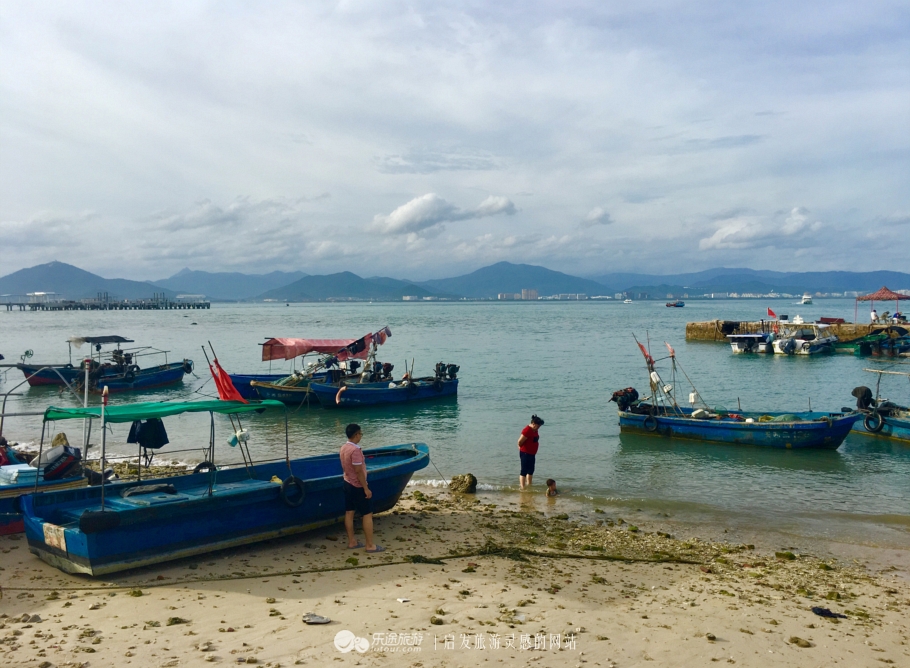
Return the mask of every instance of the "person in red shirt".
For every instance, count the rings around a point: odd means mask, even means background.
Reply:
[[[358,549],[363,548],[370,553],[382,552],[385,548],[373,542],[372,492],[367,484],[367,474],[364,456],[359,444],[363,435],[360,425],[353,423],[348,425],[345,430],[348,440],[340,449],[340,457],[343,474],[345,509],[344,523],[348,538],[348,549]],[[356,540],[354,532],[354,513],[361,513],[365,544]]]
[[[532,483],[533,474],[535,469],[535,461],[539,445],[539,437],[538,430],[544,424],[544,420],[536,415],[532,415],[530,424],[523,429],[518,440],[518,445],[521,464],[520,481],[520,489],[523,490],[530,487]]]

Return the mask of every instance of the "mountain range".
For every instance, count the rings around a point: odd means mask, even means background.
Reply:
[[[448,298],[495,299],[498,293],[518,293],[523,289],[536,289],[541,296],[566,293],[583,293],[589,296],[611,295],[617,292],[646,293],[656,298],[688,293],[690,298],[713,292],[767,293],[772,291],[799,294],[803,292],[870,292],[884,285],[894,289],[910,289],[910,274],[890,271],[860,272],[778,272],[736,268],[719,268],[693,273],[666,275],[627,273],[609,273],[590,278],[578,277],[538,266],[500,262],[454,278],[418,281],[381,277],[362,278],[348,271],[329,275],[309,275],[302,272],[272,272],[267,274],[217,273],[184,269],[171,277],[153,282],[105,278],[65,263],[55,261],[21,270],[0,278],[0,295],[24,295],[30,292],[52,292],[69,299],[95,298],[99,292],[107,292],[111,299],[143,299],[160,292],[172,299],[181,293],[205,294],[209,299],[225,301],[261,300],[292,301],[357,300],[400,300],[403,296]]]

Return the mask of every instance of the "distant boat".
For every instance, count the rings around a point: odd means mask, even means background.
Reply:
[[[845,439],[855,423],[863,418],[861,413],[848,411],[838,413],[816,412],[785,413],[773,412],[753,412],[713,410],[703,401],[695,387],[690,397],[693,407],[678,406],[674,392],[677,364],[675,352],[667,343],[672,363],[671,382],[663,380],[655,368],[656,362],[643,345],[639,343],[649,372],[650,396],[639,399],[639,393],[632,387],[613,393],[611,400],[617,403],[621,431],[643,432],[661,436],[692,439],[721,443],[792,449],[803,448],[837,449]],[[703,407],[696,408],[695,403],[700,403]]]
[[[678,300],[673,302],[668,302],[664,305],[667,307],[673,307],[680,308],[685,306],[685,302],[681,300]]]
[[[631,304],[634,302],[630,299],[626,299],[622,302],[625,304]]]
[[[806,293],[802,296],[800,304],[805,305],[809,305],[813,303],[812,298],[812,296],[808,293]]]

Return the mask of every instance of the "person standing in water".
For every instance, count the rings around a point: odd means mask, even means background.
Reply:
[[[520,477],[520,489],[523,490],[531,486],[535,467],[535,461],[539,446],[539,435],[538,430],[544,424],[544,420],[536,415],[533,415],[529,424],[522,430],[521,435],[518,440],[518,445],[521,464]]]

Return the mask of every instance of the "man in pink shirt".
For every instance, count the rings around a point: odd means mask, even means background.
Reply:
[[[368,487],[365,460],[359,444],[362,438],[362,431],[359,425],[353,423],[346,426],[345,432],[348,440],[340,449],[340,458],[343,471],[345,507],[345,526],[348,537],[348,549],[365,548],[366,552],[374,553],[384,551],[383,547],[373,543],[372,492]],[[366,541],[366,545],[356,540],[354,532],[354,517],[356,511],[362,515],[363,530]]]

